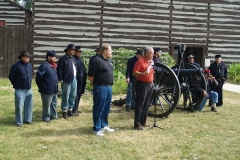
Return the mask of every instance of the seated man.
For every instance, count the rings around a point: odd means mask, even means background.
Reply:
[[[210,70],[204,70],[204,75],[206,80],[207,90],[203,90],[200,85],[196,85],[195,88],[195,89],[203,94],[204,98],[200,105],[196,108],[197,110],[202,111],[205,105],[207,100],[210,99],[211,101],[211,111],[217,112],[216,108],[216,104],[218,101],[218,93],[213,91],[212,90],[212,89],[217,87],[218,83],[215,78],[211,75]]]

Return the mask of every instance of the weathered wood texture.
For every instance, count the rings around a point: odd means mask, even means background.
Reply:
[[[192,47],[204,47],[205,57],[213,59],[215,54],[222,54],[224,62],[236,62],[240,60],[240,56],[238,53],[240,50],[239,44],[240,40],[239,32],[240,16],[239,12],[240,2],[237,0],[147,0],[53,0],[35,0],[34,5],[34,17],[35,21],[34,26],[34,54],[40,56],[35,60],[41,61],[47,50],[52,49],[56,50],[59,55],[63,55],[64,48],[70,43],[74,43],[83,47],[83,49],[94,49],[102,43],[109,43],[115,48],[123,47],[133,49],[146,46],[158,46],[162,48],[164,52],[170,52],[171,47],[179,43],[184,43]],[[35,69],[39,64],[35,63]]]
[[[32,13],[28,10],[24,8],[10,0],[0,0],[0,20],[5,20],[6,22],[6,26],[19,25],[32,25],[33,18]]]
[[[0,27],[0,77],[3,78],[7,78],[10,70],[11,65],[18,61],[18,55],[19,57],[21,51],[23,50],[27,50],[30,54],[33,54],[33,51],[31,45],[33,42],[33,31],[32,27],[24,26]],[[32,57],[30,60],[31,64],[32,62]]]

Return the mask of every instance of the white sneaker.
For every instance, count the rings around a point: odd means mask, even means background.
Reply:
[[[94,131],[94,134],[98,136],[103,137],[104,135],[101,130],[99,131]]]
[[[105,126],[102,130],[102,131],[113,132],[114,132],[114,129],[112,129],[108,126]]]

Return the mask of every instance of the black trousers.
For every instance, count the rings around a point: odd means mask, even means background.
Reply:
[[[218,85],[215,89],[212,90],[218,93],[218,101],[217,106],[222,106],[223,104],[223,88],[222,90],[223,86],[223,82],[221,79],[220,81],[218,80],[217,79]]]
[[[135,89],[136,91],[136,99],[135,112],[134,123],[134,127],[137,127],[141,125],[145,125],[146,123],[147,118],[148,114],[148,110],[149,108],[152,95],[153,91],[153,83],[145,83],[140,81],[136,81]]]

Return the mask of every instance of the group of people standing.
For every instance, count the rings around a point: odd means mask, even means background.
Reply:
[[[114,77],[113,73],[114,67],[110,59],[112,55],[112,46],[105,44],[95,50],[97,54],[89,59],[88,73],[87,73],[81,58],[82,51],[80,46],[76,46],[70,43],[64,51],[66,54],[61,57],[56,65],[56,52],[53,50],[47,51],[46,56],[46,61],[39,66],[36,76],[36,83],[41,94],[42,104],[42,120],[45,122],[49,122],[53,119],[57,119],[58,115],[56,110],[57,106],[57,96],[59,84],[61,84],[62,92],[62,99],[61,103],[62,115],[64,119],[74,116],[78,116],[80,112],[78,108],[81,96],[84,93],[87,75],[89,81],[93,88],[93,107],[92,111],[93,115],[93,132],[98,136],[104,136],[104,132],[114,132],[114,129],[110,128],[108,124],[108,117],[110,110],[112,95],[112,86],[114,83]],[[130,109],[135,110],[134,121],[134,128],[141,130],[145,127],[149,126],[146,122],[149,108],[151,101],[153,90],[154,70],[152,66],[155,63],[162,63],[159,57],[162,52],[160,48],[146,47],[142,50],[138,49],[135,56],[130,58],[127,63],[126,80],[128,84],[128,89],[126,101],[126,110],[129,111]],[[9,78],[15,90],[15,115],[17,127],[21,127],[23,123],[32,124],[33,97],[31,88],[32,78],[32,67],[29,62],[30,54],[25,50],[20,53],[19,59],[20,60],[12,66],[9,74]],[[216,81],[216,86],[220,86],[215,91],[219,94],[218,99],[212,99],[216,105],[222,105],[222,86],[225,82],[227,78],[227,70],[225,64],[221,62],[221,56],[217,55],[216,54],[214,63],[210,65],[209,70],[204,71],[207,80],[211,71],[212,75],[211,83]],[[211,90],[205,91],[200,88],[197,89],[207,98],[211,97]],[[189,58],[189,62],[198,67],[201,67],[191,59],[195,57],[193,55],[188,57]],[[199,107],[200,111],[205,104],[205,99]],[[24,106],[24,117],[22,122],[22,106]]]
[[[62,93],[62,99],[61,103],[62,115],[65,119],[71,116],[78,116],[79,112],[78,107],[81,96],[84,92],[86,83],[86,78],[87,74],[82,61],[81,56],[82,52],[80,47],[73,44],[69,44],[65,50],[64,50],[66,54],[59,59],[58,64],[55,63],[56,59],[56,52],[52,50],[47,51],[46,56],[46,61],[41,64],[38,69],[35,80],[38,87],[38,91],[40,92],[42,101],[42,120],[48,123],[54,119],[58,119],[57,109],[57,95],[59,87],[59,82],[61,83]],[[15,96],[15,113],[16,123],[17,127],[21,127],[23,123],[32,124],[33,97],[31,84],[32,82],[32,66],[29,62],[31,55],[25,50],[21,52],[19,58],[18,56],[19,61],[12,66],[9,73],[9,78],[15,90],[14,98]],[[24,117],[22,121],[22,105],[24,108]]]

